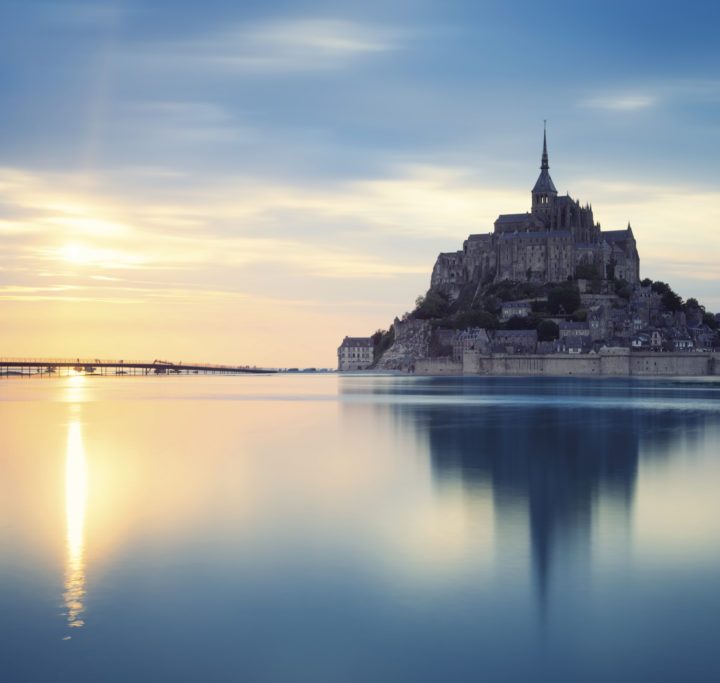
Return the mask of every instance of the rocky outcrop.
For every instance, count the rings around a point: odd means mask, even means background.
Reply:
[[[431,327],[429,321],[410,318],[402,321],[396,318],[393,324],[394,341],[391,347],[385,352],[377,363],[376,368],[380,370],[413,371],[417,360],[428,357],[430,349]]]

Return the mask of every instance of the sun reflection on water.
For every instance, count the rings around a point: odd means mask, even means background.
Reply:
[[[75,417],[69,424],[68,431],[65,470],[66,525],[66,559],[64,589],[63,597],[66,610],[68,626],[74,628],[83,627],[84,600],[86,593],[85,556],[85,523],[88,489],[88,467],[83,443],[81,422]]]

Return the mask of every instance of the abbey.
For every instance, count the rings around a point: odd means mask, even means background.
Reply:
[[[531,211],[520,214],[503,214],[495,221],[493,233],[470,235],[459,252],[440,253],[433,269],[431,287],[455,296],[463,286],[472,283],[483,285],[504,280],[527,281],[542,283],[564,281],[581,273],[593,273],[597,278],[621,280],[634,284],[639,281],[639,257],[633,233],[629,223],[627,229],[603,231],[594,219],[591,205],[583,206],[568,195],[559,196],[549,172],[547,137],[544,132],[540,175],[531,192]]]

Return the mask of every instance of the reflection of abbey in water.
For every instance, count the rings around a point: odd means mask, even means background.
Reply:
[[[458,479],[471,494],[486,495],[490,489],[501,542],[503,526],[518,518],[518,510],[526,509],[534,575],[539,595],[543,600],[550,586],[550,573],[577,551],[587,554],[592,546],[595,516],[600,505],[612,512],[612,519],[629,527],[640,458],[667,458],[682,440],[685,446],[703,438],[708,427],[720,428],[720,417],[716,411],[696,412],[640,407],[636,399],[643,394],[640,384],[608,382],[589,387],[585,384],[538,379],[518,386],[518,381],[499,378],[476,383],[390,383],[379,386],[378,393],[396,394],[387,406],[397,420],[427,439],[432,473],[439,485]],[[647,403],[683,398],[701,399],[703,393],[696,387],[684,389],[669,385],[666,392],[657,384],[647,395]],[[397,402],[398,394],[412,396],[412,402]],[[458,395],[466,395],[468,403],[456,403]],[[472,403],[479,398],[493,398],[486,403]]]

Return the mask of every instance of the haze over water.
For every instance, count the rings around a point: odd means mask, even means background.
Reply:
[[[0,616],[2,681],[244,681],[651,680],[720,681],[717,635],[720,624],[720,381],[678,381],[279,375],[240,377],[10,379],[0,382]]]

